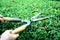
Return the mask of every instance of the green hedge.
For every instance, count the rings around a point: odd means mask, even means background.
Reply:
[[[6,17],[13,17],[23,19],[29,20],[31,17],[39,13],[39,12],[43,13],[40,15],[46,16],[50,15],[54,15],[54,17],[52,18],[47,19],[42,21],[34,22],[30,25],[27,29],[20,33],[20,35],[17,40],[60,40],[60,1],[58,1],[52,0],[54,1],[50,0],[0,0],[0,14],[4,15]],[[14,29],[18,27],[24,23],[20,23],[16,22],[18,23],[14,22],[8,22],[6,23],[0,23],[0,34],[1,34],[6,30],[10,29]]]

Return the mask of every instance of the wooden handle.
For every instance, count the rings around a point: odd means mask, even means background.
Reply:
[[[9,21],[13,18],[8,17],[4,17],[2,18],[6,21]]]
[[[26,25],[22,25],[24,26],[19,27],[12,31],[12,34],[16,34],[26,29]]]
[[[17,18],[16,18],[4,17],[3,18],[5,22],[11,21],[16,22],[20,22],[22,20]]]

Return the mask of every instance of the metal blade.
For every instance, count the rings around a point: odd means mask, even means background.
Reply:
[[[47,16],[47,17],[35,19],[31,21],[39,21],[47,19],[51,17],[54,17],[52,16]]]
[[[37,14],[30,19],[35,19],[42,13],[39,13]]]

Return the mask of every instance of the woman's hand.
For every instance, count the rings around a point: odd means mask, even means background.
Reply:
[[[12,30],[8,30],[6,31],[1,35],[1,39],[0,40],[14,40],[20,35],[18,34],[11,34]]]

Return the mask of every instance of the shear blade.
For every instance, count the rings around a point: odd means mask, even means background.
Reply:
[[[38,14],[32,17],[31,19],[35,19],[42,13],[38,13]]]
[[[47,19],[51,17],[54,17],[52,16],[47,16],[49,17],[40,18],[32,20],[33,21],[39,21]]]

